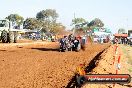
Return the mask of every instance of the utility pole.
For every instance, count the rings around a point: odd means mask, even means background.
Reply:
[[[75,35],[75,34],[76,26],[75,28],[76,25],[75,14],[74,12],[74,17],[75,23],[74,24],[73,35]]]
[[[126,20],[127,25],[126,23],[127,27],[127,30],[126,30],[128,34],[129,27],[128,29],[128,17]]]

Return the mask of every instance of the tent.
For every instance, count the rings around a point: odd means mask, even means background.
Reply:
[[[128,34],[114,34],[115,37],[128,37]]]

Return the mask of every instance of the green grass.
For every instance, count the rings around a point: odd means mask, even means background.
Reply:
[[[131,72],[132,72],[132,68],[129,68],[128,71]]]
[[[128,64],[132,65],[132,58],[129,58],[128,60]]]
[[[126,47],[121,46],[123,52],[126,58],[123,59],[127,59],[127,62],[130,66],[130,68],[128,68],[129,73],[130,72],[132,72],[132,65],[131,67],[132,64],[132,55],[131,54],[132,52],[130,48],[132,47],[128,46],[124,46]],[[128,51],[129,50],[131,51]]]
[[[128,64],[132,65],[132,56],[129,56],[132,54],[128,54],[131,52],[126,51],[131,47],[127,46],[126,50],[125,47],[121,47],[126,58],[128,58],[128,62],[127,60]]]

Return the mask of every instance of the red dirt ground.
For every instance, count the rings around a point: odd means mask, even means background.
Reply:
[[[58,88],[65,87],[68,83],[69,81],[76,71],[76,68],[79,64],[84,63],[88,64],[95,55],[107,47],[108,47],[108,44],[101,44],[103,45],[97,44],[87,45],[87,47],[85,51],[75,52],[59,52],[57,51],[58,43],[52,42],[32,42],[28,43],[24,43],[8,44],[0,44],[0,88],[45,88]]]

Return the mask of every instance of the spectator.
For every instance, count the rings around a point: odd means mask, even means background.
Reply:
[[[118,38],[115,38],[115,43],[118,44]]]
[[[125,44],[127,44],[128,40],[127,42],[127,38],[125,38]]]
[[[121,44],[125,44],[123,42],[123,37],[121,37]]]
[[[86,43],[86,37],[84,35],[82,38],[82,45],[85,45]]]
[[[130,46],[132,46],[132,38],[130,38]]]

